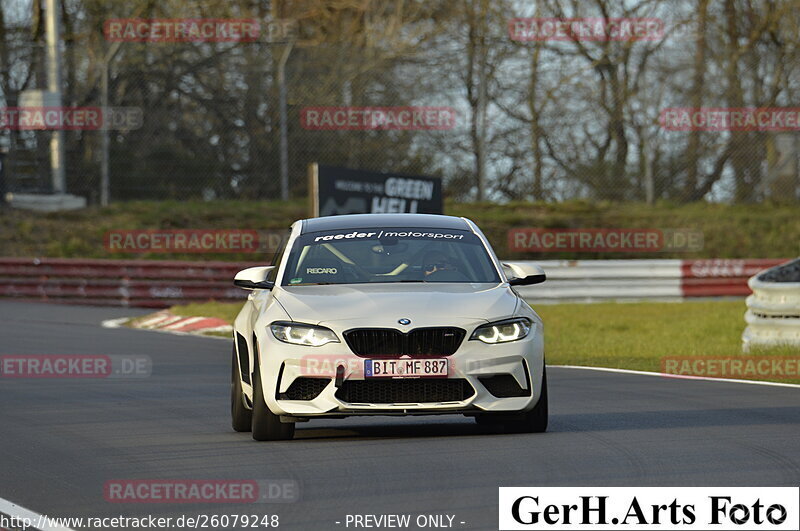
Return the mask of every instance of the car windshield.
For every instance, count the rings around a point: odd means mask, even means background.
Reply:
[[[500,281],[497,271],[481,240],[470,231],[415,228],[375,228],[371,229],[352,229],[311,233],[300,236],[295,242],[289,255],[282,283],[286,286],[310,285],[411,282],[495,283]]]

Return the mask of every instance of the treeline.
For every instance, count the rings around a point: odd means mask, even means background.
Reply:
[[[559,200],[570,198],[649,201],[666,200],[796,201],[800,190],[796,168],[786,167],[792,134],[763,131],[674,131],[659,122],[665,108],[772,108],[797,106],[800,83],[800,3],[796,0],[535,0],[378,0],[354,2],[303,0],[276,2],[250,0],[153,1],[60,0],[59,5],[63,41],[63,101],[66,106],[88,107],[100,105],[103,67],[109,71],[109,102],[113,107],[139,107],[145,116],[140,129],[112,131],[110,155],[111,197],[115,200],[138,198],[280,198],[281,149],[280,72],[284,72],[289,191],[294,198],[305,194],[308,162],[444,177],[447,196],[459,200]],[[14,108],[22,91],[46,87],[44,0],[1,0],[0,5],[0,104]],[[454,128],[438,130],[313,130],[302,127],[301,114],[304,108],[326,106],[382,107],[397,106],[453,107],[457,114]],[[117,19],[256,19],[261,33],[253,42],[111,42],[103,32],[108,20]],[[654,19],[660,23],[658,38],[532,40],[532,26],[515,26],[512,20],[529,18]],[[0,140],[8,150],[7,186],[19,189],[47,188],[48,133],[5,129]],[[102,142],[100,131],[78,130],[66,132],[68,190],[98,200]]]

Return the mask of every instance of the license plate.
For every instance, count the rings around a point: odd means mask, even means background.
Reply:
[[[365,377],[370,378],[380,377],[399,378],[436,377],[446,377],[448,374],[448,359],[388,359],[386,360],[365,360]]]

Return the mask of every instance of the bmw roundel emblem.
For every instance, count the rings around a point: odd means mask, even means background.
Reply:
[[[407,325],[411,324],[411,320],[407,318],[402,318],[398,320],[398,323],[402,325]]]

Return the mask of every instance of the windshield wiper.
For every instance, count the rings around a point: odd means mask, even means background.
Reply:
[[[427,283],[427,281],[423,280],[404,279],[402,280],[382,280],[370,281],[367,283],[383,283],[387,284],[400,283]]]

